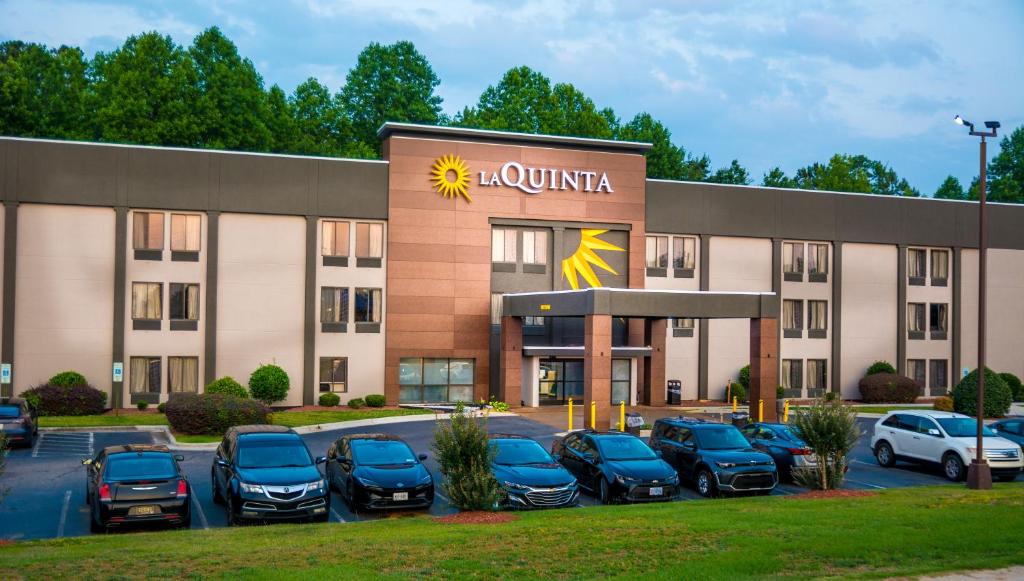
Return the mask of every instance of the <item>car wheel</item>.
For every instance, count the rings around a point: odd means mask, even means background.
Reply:
[[[606,479],[602,478],[600,484],[600,500],[602,504],[611,504],[613,500],[612,497],[609,485]]]
[[[949,453],[942,459],[943,471],[947,479],[955,482],[963,480],[964,475],[964,464],[958,455],[954,453]]]
[[[700,495],[708,498],[713,497],[717,494],[716,486],[714,481],[714,477],[710,470],[702,469],[698,473],[696,479],[696,487],[697,491]]]
[[[877,444],[875,451],[875,457],[879,464],[884,467],[891,467],[895,465],[895,455],[891,447],[888,443],[883,441]]]
[[[231,526],[235,526],[239,524],[239,521],[235,511],[233,497],[230,493],[226,497],[226,509],[228,525]]]
[[[347,485],[343,497],[348,508],[354,513],[356,512],[358,508],[355,501],[354,492],[354,486],[352,481],[350,480]]]
[[[211,468],[211,477],[212,499],[215,504],[224,504],[224,498],[220,492],[215,474]]]

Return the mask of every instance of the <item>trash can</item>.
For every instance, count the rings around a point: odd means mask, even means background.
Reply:
[[[636,412],[627,412],[625,415],[626,431],[631,434],[639,435],[642,427],[646,422],[640,413]]]
[[[668,405],[681,405],[681,393],[682,389],[680,380],[667,380],[667,396],[666,401]]]
[[[731,424],[737,427],[741,428],[747,424],[749,418],[749,414],[745,412],[731,412]]]

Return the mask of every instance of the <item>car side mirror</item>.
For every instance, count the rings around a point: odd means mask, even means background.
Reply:
[[[175,460],[180,462],[185,460],[185,457],[182,455],[175,455],[174,458]]]
[[[92,464],[94,460],[86,458],[81,461],[82,465],[88,466]]]
[[[941,437],[941,434],[939,430],[934,428],[932,428],[927,431],[928,435],[937,437]]]
[[[427,460],[428,456],[427,454],[423,453],[422,453],[417,456],[420,461],[424,461]]]
[[[223,467],[228,467],[229,463],[225,460],[221,458],[216,458],[214,463],[218,466]]]
[[[327,460],[325,456],[318,456],[320,457],[316,457],[315,462],[317,465],[326,463]]]

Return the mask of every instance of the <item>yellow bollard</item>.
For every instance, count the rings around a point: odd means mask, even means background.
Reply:
[[[626,432],[625,421],[625,405],[624,400],[620,402],[620,415],[619,432]]]
[[[590,423],[591,429],[596,430],[596,401],[592,401],[591,406]]]
[[[784,408],[783,423],[788,423],[788,418],[790,403],[789,401],[785,401],[784,404]]]
[[[737,412],[738,398],[733,396],[732,401],[732,411],[733,413]]]
[[[759,422],[763,422],[764,404],[764,400],[759,398],[758,419]]]
[[[573,431],[573,402],[572,398],[568,398],[568,430],[569,432]]]

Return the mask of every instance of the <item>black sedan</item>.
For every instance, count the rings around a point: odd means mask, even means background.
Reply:
[[[421,462],[427,458],[426,454],[416,455],[406,443],[396,436],[384,434],[358,434],[343,436],[328,449],[326,474],[329,486],[338,491],[352,510],[369,509],[427,508],[434,502],[434,478]]]
[[[676,471],[638,437],[620,432],[585,432],[572,432],[552,444],[552,455],[576,477],[580,486],[599,496],[602,502],[607,504],[618,501],[636,502],[665,501],[674,499],[678,492],[679,479]]]
[[[156,523],[188,528],[191,522],[190,502],[191,488],[178,463],[183,457],[172,455],[166,446],[142,445],[110,446],[99,452],[95,458],[82,460],[87,469],[86,499],[90,509],[90,527],[93,532],[103,532],[109,528],[131,524]]]
[[[536,441],[522,436],[512,435],[491,435],[489,443],[495,454],[492,464],[492,472],[503,491],[503,505],[507,508],[520,509],[569,507],[578,505],[579,495],[577,480]]]
[[[776,464],[779,476],[792,480],[793,468],[812,468],[817,465],[813,451],[791,427],[785,424],[777,423],[753,423],[742,427],[741,432],[753,448],[772,456]]]
[[[11,398],[0,398],[0,432],[4,433],[9,444],[33,447],[38,432],[37,415],[35,409],[25,400],[21,398],[9,397]]]

